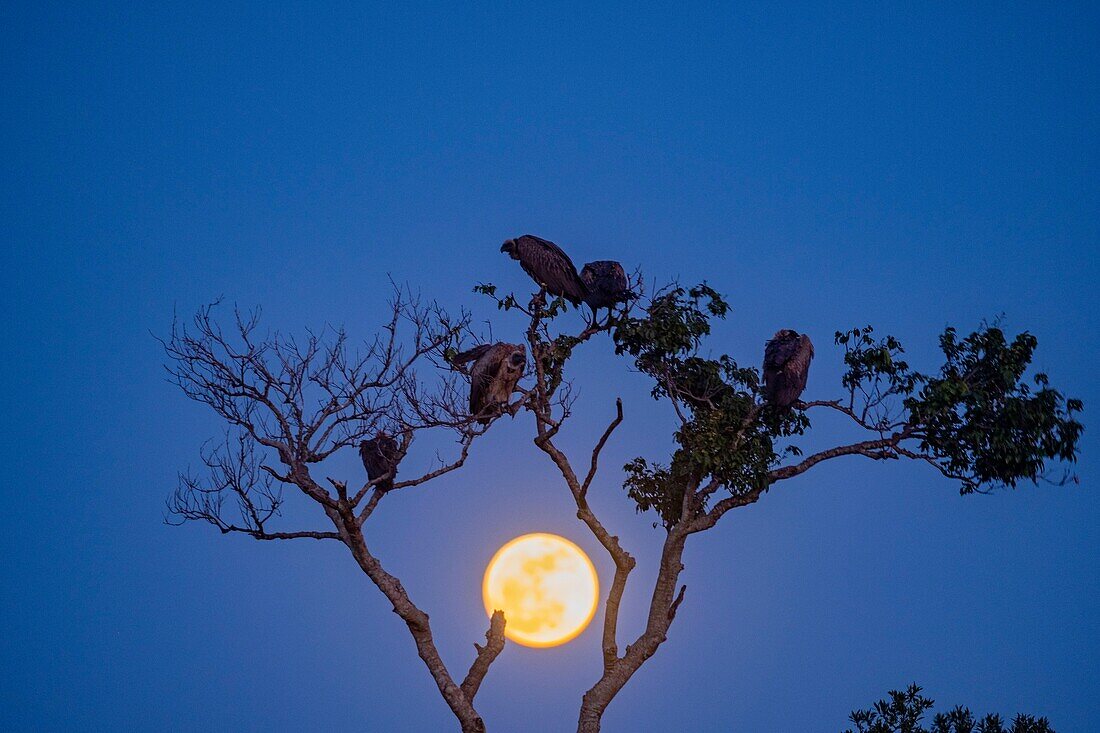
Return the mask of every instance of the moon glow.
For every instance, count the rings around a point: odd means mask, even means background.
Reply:
[[[598,579],[594,566],[586,554],[573,543],[559,536],[545,533],[532,533],[515,538],[499,549],[488,565],[483,582],[483,596],[486,612],[490,615],[499,608],[505,615],[505,636],[522,645],[534,647],[548,647],[562,644],[574,638],[584,630],[595,614],[598,596]]]

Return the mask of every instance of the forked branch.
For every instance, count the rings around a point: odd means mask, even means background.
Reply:
[[[486,634],[486,642],[485,646],[474,643],[477,654],[465,679],[461,684],[461,688],[468,700],[472,702],[490,666],[503,649],[505,644],[504,630],[506,623],[503,611],[495,609],[490,620],[490,626]]]
[[[213,317],[213,306],[202,309],[189,327],[174,325],[170,338],[162,342],[168,356],[170,379],[189,397],[210,407],[231,426],[223,445],[202,452],[207,477],[184,474],[168,503],[170,524],[194,520],[211,523],[224,533],[243,533],[260,540],[307,538],[339,540],[348,547],[360,568],[391,603],[408,628],[420,656],[464,733],[483,733],[485,727],[471,700],[503,645],[504,616],[494,614],[487,637],[462,685],[457,684],[437,652],[427,614],[414,604],[402,584],[370,553],[360,527],[385,495],[399,489],[423,485],[464,465],[474,441],[486,431],[466,413],[457,380],[447,371],[435,369],[439,379],[429,385],[415,371],[420,362],[436,363],[468,327],[467,314],[454,321],[435,304],[424,305],[396,287],[391,318],[379,337],[355,351],[342,329],[323,329],[302,340],[258,333],[258,314],[235,313],[234,327],[227,334]],[[401,436],[398,465],[419,433],[429,430],[449,431],[457,437],[459,454],[416,477],[394,482],[388,492],[378,487],[396,476],[397,467],[350,494],[346,480],[329,478],[330,491],[313,478],[311,466],[382,431]],[[271,531],[267,524],[280,514],[283,486],[290,486],[318,504],[333,530]],[[262,463],[259,451],[270,448],[272,464]],[[409,342],[403,347],[400,334],[407,332]]]

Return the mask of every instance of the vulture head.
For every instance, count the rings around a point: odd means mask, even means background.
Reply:
[[[508,239],[501,245],[500,252],[508,254],[512,259],[517,260],[520,258],[518,253],[516,239]]]
[[[522,376],[526,366],[526,347],[522,344],[504,344],[500,346],[506,346],[507,350],[501,349],[502,353],[496,375],[503,385],[508,385],[507,394],[502,401],[506,401],[510,398],[511,392],[515,385]]]
[[[524,345],[520,344],[512,351],[508,358],[508,367],[509,371],[517,371],[522,372],[525,367],[526,361],[526,350]]]

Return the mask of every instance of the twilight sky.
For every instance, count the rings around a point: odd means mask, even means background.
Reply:
[[[365,339],[384,317],[387,273],[451,305],[496,318],[469,290],[484,279],[515,289],[528,281],[497,249],[504,238],[529,231],[562,243],[578,262],[614,257],[658,280],[711,281],[734,306],[711,346],[753,364],[777,327],[808,331],[818,346],[807,395],[828,399],[840,393],[835,329],[871,323],[902,338],[917,369],[935,366],[935,338],[946,323],[968,328],[996,315],[1039,336],[1038,363],[1062,389],[1085,400],[1087,429],[1097,421],[1100,74],[1096,7],[966,3],[967,9],[847,4],[826,11],[774,4],[569,4],[404,10],[350,4],[84,4],[6,2],[0,8],[0,297],[3,301],[0,422],[0,728],[7,730],[328,729],[436,731],[455,727],[398,618],[336,543],[259,543],[202,526],[164,527],[164,497],[220,423],[165,382],[157,342],[173,318],[217,297],[263,308],[267,325],[295,332],[330,321]],[[688,592],[668,641],[615,701],[605,720],[608,733],[686,727],[697,731],[841,730],[848,711],[915,679],[942,703],[1048,714],[1059,731],[1087,730],[1100,716],[1100,500],[1095,491],[1099,446],[1090,430],[1082,441],[1081,484],[970,497],[921,466],[848,459],[817,467],[693,540],[685,557]],[[531,417],[498,423],[462,473],[387,500],[367,527],[371,546],[430,616],[445,660],[464,671],[487,625],[480,599],[481,572],[498,546],[527,531],[559,532],[588,550],[606,585],[611,566],[574,516],[561,480],[530,442]],[[582,401],[562,445],[578,452],[594,442],[621,394],[628,418],[610,445],[590,500],[640,562],[624,603],[623,636],[640,630],[662,534],[624,498],[619,467],[633,456],[665,457],[674,420],[602,340],[582,353],[575,374]],[[477,698],[491,730],[558,732],[573,726],[580,694],[599,674],[595,627],[560,649],[505,648]],[[320,526],[315,506],[292,500],[284,527]],[[809,445],[842,440],[847,433],[823,420]],[[333,468],[356,480],[362,469],[349,454]],[[436,447],[425,442],[411,460],[425,466]],[[496,320],[495,334],[506,338],[516,322]]]

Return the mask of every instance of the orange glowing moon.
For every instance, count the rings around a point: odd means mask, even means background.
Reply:
[[[488,565],[483,582],[483,599],[488,615],[498,609],[504,611],[506,623],[504,636],[522,645],[533,647],[548,647],[562,644],[574,638],[584,630],[595,614],[598,597],[598,578],[591,560],[578,546],[562,537],[545,533],[532,533],[515,538],[499,549]]]

